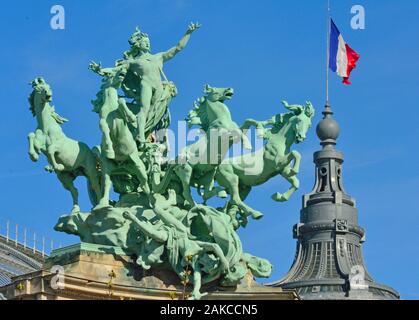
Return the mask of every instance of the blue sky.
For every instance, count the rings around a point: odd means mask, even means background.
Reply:
[[[3,5],[0,14],[1,63],[0,84],[0,99],[2,106],[0,137],[3,145],[0,160],[0,222],[9,219],[21,225],[26,225],[66,244],[73,243],[79,239],[54,232],[52,228],[60,215],[66,213],[71,203],[70,196],[60,185],[55,176],[44,172],[45,159],[34,165],[27,156],[27,134],[37,127],[28,109],[27,97],[30,92],[29,81],[42,74],[54,89],[54,103],[59,113],[71,120],[63,126],[67,135],[93,146],[100,142],[97,115],[92,112],[90,103],[99,88],[99,78],[87,69],[90,60],[102,61],[104,65],[111,65],[128,47],[127,40],[137,24],[150,35],[154,52],[168,49],[180,39],[190,21],[199,21],[204,25],[193,37],[185,51],[164,66],[166,75],[177,84],[180,93],[171,105],[174,121],[183,119],[206,83],[216,86],[232,86],[237,93],[229,104],[233,117],[239,123],[249,117],[265,120],[281,110],[280,100],[286,99],[293,103],[302,103],[310,98],[318,110],[315,123],[321,118],[320,112],[324,104],[325,36],[325,1],[254,1],[124,0],[94,0],[28,1],[17,0]],[[368,230],[364,253],[368,268],[377,281],[392,286],[408,299],[419,299],[419,231],[419,212],[417,200],[419,192],[418,140],[419,98],[418,76],[419,70],[419,2],[412,0],[351,1],[341,0],[333,3],[333,17],[345,39],[361,56],[357,69],[351,74],[352,85],[346,88],[333,73],[330,80],[331,102],[342,131],[338,146],[345,154],[344,178],[347,191],[357,199],[361,225]],[[288,203],[278,205],[269,199],[271,193],[284,190],[287,186],[279,177],[254,190],[248,199],[248,204],[266,213],[263,220],[251,223],[241,234],[245,249],[253,254],[268,258],[274,265],[273,281],[287,272],[293,259],[295,246],[291,231],[294,223],[298,222],[302,194],[310,192],[315,180],[311,154],[320,148],[313,126],[305,143],[296,147],[303,155],[300,189]],[[54,31],[50,27],[50,7],[59,3],[66,8],[66,29]],[[356,4],[364,5],[366,12],[366,30],[352,30],[350,8]],[[82,190],[81,201],[82,209],[89,210],[89,204],[84,191],[85,183],[81,177],[77,184]]]

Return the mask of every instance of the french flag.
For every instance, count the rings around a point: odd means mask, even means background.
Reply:
[[[355,68],[357,62],[360,57],[348,44],[346,44],[340,32],[336,26],[333,20],[331,19],[330,41],[330,45],[329,66],[332,71],[336,73],[343,78],[343,83],[350,86],[351,82],[349,80],[351,71]]]

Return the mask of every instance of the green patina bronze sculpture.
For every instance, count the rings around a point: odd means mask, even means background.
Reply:
[[[44,153],[46,156],[50,165],[45,168],[47,171],[56,173],[58,178],[66,190],[70,191],[73,199],[73,206],[72,213],[76,213],[80,211],[78,200],[78,192],[73,183],[76,177],[82,175],[86,176],[88,183],[89,196],[93,205],[96,205],[101,196],[100,179],[97,170],[97,160],[91,149],[86,144],[68,138],[64,133],[61,127],[62,124],[69,121],[56,113],[54,107],[50,105],[53,94],[50,87],[43,78],[38,77],[31,82],[33,90],[29,98],[30,110],[39,123],[35,133],[29,133],[29,154],[32,161],[38,161],[40,153]]]
[[[303,106],[283,103],[288,112],[279,114],[266,121],[246,120],[242,126],[233,121],[227,102],[234,96],[234,89],[205,86],[204,95],[196,101],[186,120],[190,127],[196,126],[202,134],[195,142],[186,146],[174,160],[168,160],[168,133],[170,122],[169,104],[177,94],[176,86],[166,79],[162,69],[164,62],[172,58],[185,47],[192,33],[199,28],[200,24],[191,24],[186,33],[177,46],[163,53],[151,54],[149,37],[137,28],[129,41],[131,47],[112,68],[104,68],[99,64],[92,62],[89,68],[102,77],[102,85],[93,104],[93,111],[99,114],[99,128],[102,134],[101,144],[90,149],[86,144],[69,139],[60,127],[67,120],[58,115],[50,104],[52,100],[52,90],[43,78],[36,78],[32,83],[33,90],[29,99],[32,112],[38,122],[37,130],[29,135],[29,153],[32,160],[37,161],[41,152],[45,154],[49,163],[46,170],[56,173],[65,188],[72,193],[73,207],[70,214],[60,217],[55,230],[79,236],[82,242],[121,248],[127,255],[133,256],[136,264],[144,270],[162,269],[174,272],[182,279],[193,283],[191,299],[199,299],[206,294],[200,291],[202,285],[216,282],[220,286],[236,286],[249,272],[256,277],[269,277],[273,268],[268,261],[244,252],[236,229],[247,226],[249,216],[256,220],[263,217],[262,213],[250,207],[244,202],[252,188],[280,175],[292,185],[287,192],[273,194],[272,199],[279,202],[287,201],[299,186],[298,174],[301,158],[300,154],[292,148],[294,144],[304,141],[315,111],[310,101]],[[81,174],[88,180],[88,191],[93,207],[91,212],[81,213],[78,202],[78,193],[72,181]],[[254,126],[258,135],[264,142],[261,148],[228,158],[230,148],[237,146],[252,150],[247,131]],[[224,206],[213,208],[206,202],[214,196],[224,200]],[[110,200],[111,185],[120,199]],[[196,188],[201,199],[193,196],[192,188]]]

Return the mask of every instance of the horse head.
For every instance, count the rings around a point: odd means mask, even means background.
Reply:
[[[227,88],[221,88],[211,87],[211,86],[207,84],[204,88],[204,92],[206,95],[206,99],[212,102],[224,102],[225,100],[229,100],[233,97],[234,93],[234,89],[229,87]]]
[[[47,111],[55,122],[60,125],[68,121],[68,120],[62,117],[54,111],[56,109],[48,104],[52,101],[53,92],[49,84],[41,77],[37,77],[30,83],[33,89],[33,90],[29,97],[30,109],[34,117],[42,110]],[[48,107],[45,109],[46,105]]]
[[[190,111],[186,119],[189,126],[190,127],[194,125],[200,125],[203,130],[207,131],[210,122],[214,120],[213,118],[219,116],[219,114],[215,115],[211,115],[208,111],[208,105],[214,105],[218,103],[222,103],[223,104],[225,100],[229,100],[233,97],[234,93],[234,89],[229,87],[227,88],[220,88],[212,87],[208,84],[204,86],[204,90],[205,96],[198,99],[194,102],[194,109]]]
[[[120,88],[126,77],[128,72],[126,66],[122,65],[118,67],[117,67],[107,70],[102,70],[98,73],[102,76],[103,76],[102,83],[102,90],[108,88],[108,87],[112,87],[116,89]]]
[[[52,101],[52,99],[53,93],[51,88],[45,81],[42,77],[37,77],[30,83],[33,89],[33,90],[29,98],[32,113],[35,115],[35,105],[38,105],[43,106]]]
[[[301,107],[301,111],[292,118],[289,120],[294,123],[294,127],[295,139],[296,143],[300,143],[304,141],[306,137],[307,132],[311,126],[312,122],[312,119],[315,113],[315,111],[313,106],[310,102],[306,102],[305,106]]]

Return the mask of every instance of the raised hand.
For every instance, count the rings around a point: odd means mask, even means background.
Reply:
[[[190,34],[191,34],[195,31],[199,29],[202,25],[197,22],[195,23],[191,22],[188,27],[187,33]]]
[[[289,103],[287,101],[283,100],[282,103],[286,109],[289,105]]]
[[[99,63],[99,64],[93,61],[92,60],[89,64],[89,70],[93,71],[94,72],[98,73],[100,72],[102,68],[101,63]]]

